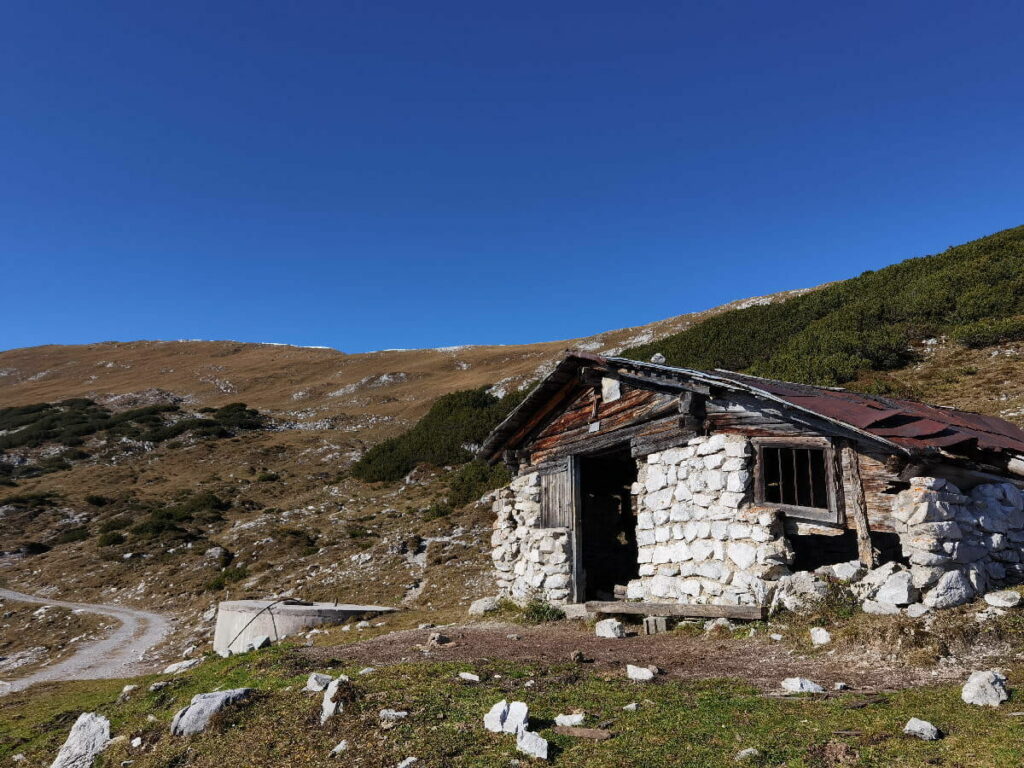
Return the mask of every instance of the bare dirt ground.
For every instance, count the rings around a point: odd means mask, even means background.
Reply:
[[[145,653],[162,641],[170,628],[169,622],[161,615],[120,606],[69,602],[34,596],[0,588],[0,598],[22,602],[56,606],[73,610],[82,610],[116,619],[121,625],[100,639],[79,647],[71,657],[52,665],[44,667],[24,677],[0,683],[0,694],[21,690],[39,682],[63,680],[125,677],[143,672]]]
[[[781,680],[787,677],[806,677],[829,689],[839,681],[858,691],[886,691],[956,679],[962,675],[960,668],[916,669],[899,662],[887,661],[867,652],[856,655],[833,650],[803,655],[763,636],[747,637],[691,635],[679,631],[653,636],[632,636],[620,639],[596,638],[591,628],[571,621],[534,627],[493,623],[396,632],[356,643],[303,649],[304,656],[317,662],[353,662],[375,666],[420,661],[455,661],[481,664],[498,659],[534,664],[568,663],[577,650],[583,654],[586,666],[600,674],[624,675],[625,664],[656,665],[668,678],[693,680],[715,678],[739,678],[767,692],[778,692]],[[426,647],[431,632],[440,632],[451,639],[450,643],[435,647]]]

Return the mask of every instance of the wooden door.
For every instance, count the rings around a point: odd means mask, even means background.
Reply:
[[[541,474],[541,516],[540,525],[544,528],[564,528],[569,530],[570,549],[569,553],[571,578],[570,591],[570,599],[574,602],[580,602],[585,594],[580,556],[582,535],[580,513],[581,509],[580,462],[577,457],[571,456],[562,460]]]

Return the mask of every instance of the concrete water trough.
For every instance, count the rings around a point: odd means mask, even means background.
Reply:
[[[267,639],[273,642],[318,626],[341,623],[353,618],[367,618],[397,611],[391,607],[320,602],[311,603],[298,600],[289,599],[285,600],[244,600],[221,602],[218,607],[214,639],[214,650],[222,656],[241,653],[266,643]]]

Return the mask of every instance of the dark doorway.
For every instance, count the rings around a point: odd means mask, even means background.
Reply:
[[[628,449],[617,453],[580,458],[581,508],[581,566],[584,588],[582,592],[586,600],[615,600],[615,586],[624,586],[631,580],[638,577],[638,569],[635,519],[632,508],[631,486],[637,479],[637,466]]]

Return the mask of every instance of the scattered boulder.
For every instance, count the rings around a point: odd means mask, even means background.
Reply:
[[[994,607],[1006,609],[1017,607],[1022,602],[1022,597],[1020,593],[1012,590],[1002,590],[1004,591],[989,592],[984,597],[985,602],[989,605]]]
[[[474,682],[472,683],[480,682],[480,677],[474,673],[464,672],[458,673],[458,677],[463,680],[469,682]]]
[[[735,626],[727,619],[723,617],[720,617],[706,622],[705,621],[704,628],[705,633],[726,632],[730,632]]]
[[[1009,696],[1006,686],[1006,677],[996,670],[973,671],[968,680],[963,687],[961,697],[965,703],[980,706],[998,707],[1002,702],[1007,700]]]
[[[906,615],[911,618],[920,618],[929,613],[930,609],[921,603],[914,603],[906,608]]]
[[[835,579],[846,582],[852,582],[858,580],[867,572],[864,566],[856,559],[851,561],[834,564],[828,567],[831,574]]]
[[[485,729],[491,732],[498,733],[503,732],[503,725],[508,713],[508,704],[507,700],[502,700],[494,705],[485,715],[483,719]]]
[[[349,678],[342,674],[338,678],[331,680],[324,691],[321,710],[321,717],[320,721],[322,725],[342,708],[342,704],[338,696],[341,685],[348,682]]]
[[[941,736],[939,730],[931,723],[912,716],[903,729],[904,734],[928,741],[933,740],[938,740]]]
[[[408,768],[418,762],[418,758],[414,757],[407,757],[397,764],[396,768]]]
[[[326,674],[313,672],[309,676],[304,691],[319,692],[324,691],[332,681],[332,677]]]
[[[872,598],[891,576],[900,571],[901,567],[898,563],[890,561],[866,572],[863,576],[851,589],[862,599]]]
[[[653,680],[658,671],[657,667],[652,666],[642,667],[629,664],[627,667],[627,677],[631,680],[639,682],[649,682]]]
[[[741,763],[757,759],[761,754],[759,750],[751,747],[752,748],[747,748],[740,751],[734,756],[734,762]]]
[[[873,599],[880,603],[887,603],[899,606],[904,606],[917,602],[919,595],[917,588],[913,585],[913,578],[910,571],[898,571],[890,576],[877,591]]]
[[[614,618],[598,621],[595,625],[595,633],[597,637],[612,638],[622,638],[626,636],[626,632],[625,627],[622,622]]]
[[[379,717],[382,722],[397,722],[408,717],[409,713],[408,711],[403,711],[391,709],[382,709],[379,713]]]
[[[469,615],[480,616],[497,610],[499,606],[498,598],[494,597],[484,597],[472,602],[468,610]]]
[[[538,734],[527,730],[524,728],[517,731],[516,738],[516,747],[518,751],[536,759],[547,760],[549,746],[548,741]]]
[[[782,681],[781,686],[785,691],[793,693],[823,693],[824,689],[818,684],[808,679],[796,677],[787,678]]]
[[[637,710],[638,706],[638,702],[632,702],[623,706],[622,710],[632,712]]]
[[[865,613],[875,615],[895,615],[901,613],[901,609],[897,606],[891,603],[877,601],[870,599],[866,599],[862,604],[862,609]]]
[[[194,695],[189,705],[177,712],[172,720],[171,727],[171,735],[185,736],[200,733],[206,728],[213,716],[229,705],[246,699],[253,693],[251,688],[240,688]]]
[[[926,593],[923,600],[924,604],[931,608],[940,609],[952,607],[964,604],[970,601],[975,595],[975,590],[970,581],[961,571],[953,570],[943,574],[933,588]]]
[[[573,714],[560,714],[555,717],[555,724],[558,726],[579,726],[584,722],[585,714],[581,713],[575,713]]]
[[[184,660],[167,666],[163,671],[164,674],[178,674],[188,670],[197,666],[202,662],[202,657],[198,658]]]
[[[832,640],[832,636],[825,628],[819,627],[812,627],[809,632],[812,644],[816,646],[828,645]]]
[[[110,741],[110,724],[108,719],[94,713],[82,713],[78,717],[50,768],[90,768],[96,756],[104,750]]]

